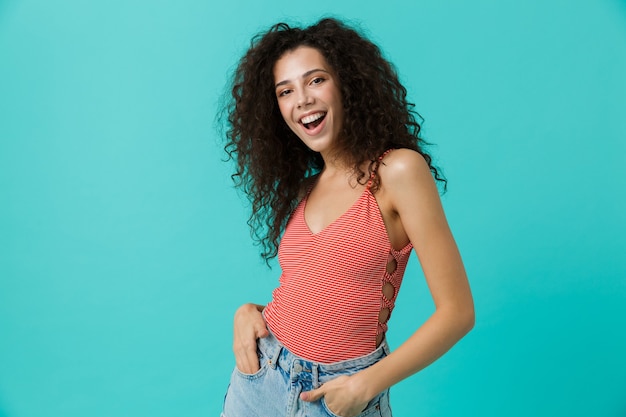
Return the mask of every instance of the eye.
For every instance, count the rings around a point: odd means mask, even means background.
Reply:
[[[325,80],[324,78],[320,77],[316,77],[312,79],[311,84],[320,84],[324,82]]]
[[[287,95],[291,93],[293,91],[289,89],[286,89],[279,91],[277,94],[278,97],[282,97]]]

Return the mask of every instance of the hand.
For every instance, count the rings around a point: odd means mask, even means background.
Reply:
[[[301,393],[300,397],[303,401],[314,402],[324,397],[326,405],[333,414],[344,417],[353,417],[358,415],[364,411],[370,400],[364,396],[364,391],[358,387],[358,383],[353,376],[341,376],[325,383],[317,389]]]
[[[259,306],[252,304],[245,304],[237,309],[234,318],[234,328],[233,349],[236,361],[237,370],[247,374],[252,374],[258,371],[260,367],[257,351],[257,338],[266,337],[270,334],[261,313],[263,306]]]

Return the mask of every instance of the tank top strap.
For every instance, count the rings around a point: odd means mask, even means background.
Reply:
[[[383,160],[390,152],[394,150],[393,148],[387,150],[375,160],[372,160],[370,165],[371,167],[371,172],[370,177],[367,183],[366,188],[370,188],[377,174],[378,169]]]

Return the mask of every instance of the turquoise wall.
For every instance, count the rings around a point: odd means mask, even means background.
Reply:
[[[233,0],[228,2],[121,0],[101,1],[0,0],[0,417],[121,417],[217,416],[234,361],[231,354],[231,316],[243,301],[267,302],[280,272],[266,269],[248,235],[246,202],[232,187],[213,119],[230,70],[253,34],[280,20],[311,23],[323,14],[347,17],[364,29],[394,63],[425,121],[424,132],[451,183],[443,201],[465,261],[476,298],[477,327],[444,358],[391,390],[395,416],[592,416],[625,417],[626,413],[626,2],[614,0],[546,1],[395,1],[377,2],[322,0],[315,2]],[[415,257],[411,262],[388,335],[395,347],[432,312],[432,304]]]

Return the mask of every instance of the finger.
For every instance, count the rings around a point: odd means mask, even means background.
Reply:
[[[316,401],[324,396],[323,386],[318,388],[310,391],[301,392],[300,396],[301,400],[305,401],[310,402]]]
[[[242,356],[236,356],[236,363],[237,369],[243,373],[248,374],[252,374],[257,372],[260,368],[260,364],[257,355],[244,355]]]
[[[257,338],[263,338],[269,336],[269,332],[266,326],[264,321],[257,326],[255,333]]]
[[[253,351],[248,351],[246,355],[247,367],[248,365],[249,372],[247,373],[253,373],[257,372],[260,368],[259,358],[255,348],[255,350]]]
[[[256,372],[260,369],[260,365],[258,356],[256,343],[252,345],[242,346],[235,350],[235,358],[238,369],[244,373],[252,374]]]

